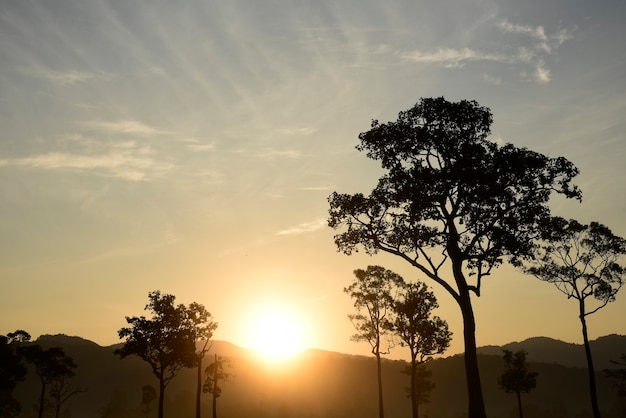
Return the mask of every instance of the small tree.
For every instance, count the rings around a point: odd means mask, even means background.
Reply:
[[[70,398],[77,394],[86,392],[88,389],[70,381],[74,374],[73,370],[71,372],[60,376],[51,382],[50,387],[50,397],[53,402],[55,413],[55,418],[59,418],[62,405],[66,403]]]
[[[578,315],[581,325],[588,369],[589,387],[593,413],[595,418],[600,418],[600,413],[597,396],[594,366],[588,336],[586,317],[598,311],[614,300],[617,293],[626,280],[626,268],[617,262],[626,252],[626,240],[613,234],[609,228],[595,221],[586,226],[574,220],[567,220],[555,216],[543,227],[543,240],[537,247],[535,257],[523,265],[524,270],[542,280],[553,284],[570,299],[576,300],[578,305]]]
[[[61,347],[53,347],[46,349],[37,344],[23,347],[24,358],[35,367],[35,371],[39,378],[41,383],[38,417],[42,418],[45,404],[46,388],[52,384],[54,388],[58,388],[59,382],[72,377],[74,374],[74,370],[77,366],[71,357],[67,356]],[[59,403],[58,408],[61,408]]]
[[[196,335],[187,326],[187,312],[184,305],[175,305],[175,296],[167,294],[162,295],[159,291],[149,292],[149,302],[144,309],[152,312],[152,318],[141,317],[126,317],[126,321],[132,326],[119,329],[118,334],[121,339],[125,339],[123,346],[114,352],[122,358],[132,355],[137,355],[150,365],[153,373],[159,382],[158,417],[163,418],[163,410],[165,389],[182,368],[193,367],[196,363],[195,339]]]
[[[419,417],[419,405],[425,404],[430,402],[430,393],[435,388],[435,384],[431,381],[432,371],[426,368],[425,362],[418,363],[414,366],[410,364],[401,372],[408,375],[411,380],[410,386],[404,388],[408,397],[411,401],[413,417]]]
[[[143,385],[142,388],[142,396],[141,409],[145,414],[147,418],[148,418],[150,410],[150,403],[157,399],[157,395],[156,390],[153,386],[149,385]]]
[[[614,386],[619,396],[626,397],[626,354],[622,353],[619,361],[610,361],[614,364],[618,366],[622,366],[621,368],[613,369],[605,369],[604,373],[611,378],[614,379]]]
[[[503,350],[504,354],[505,371],[498,379],[499,386],[507,393],[516,393],[518,406],[518,413],[520,418],[523,418],[523,413],[521,399],[521,393],[527,393],[536,387],[536,378],[539,373],[529,371],[526,361],[526,352],[521,350],[514,353],[509,350]]]
[[[402,277],[395,273],[380,266],[368,266],[366,270],[358,269],[354,271],[356,278],[349,287],[344,288],[344,292],[348,294],[353,300],[357,313],[348,316],[358,332],[351,337],[351,340],[358,342],[364,341],[370,344],[372,354],[376,357],[377,367],[379,410],[379,418],[384,418],[381,357],[382,354],[387,354],[392,344],[391,336],[394,295],[398,288],[403,282]],[[387,348],[381,348],[386,342]]]
[[[203,388],[203,392],[212,394],[212,417],[217,418],[217,399],[221,396],[222,388],[219,383],[220,381],[225,382],[231,377],[231,374],[225,371],[225,367],[229,362],[228,360],[215,354],[215,360],[205,369],[205,373],[207,376]]]
[[[448,329],[447,322],[436,316],[431,319],[432,310],[439,306],[433,292],[429,291],[427,284],[420,282],[402,284],[400,294],[393,306],[394,313],[393,330],[400,340],[400,344],[409,348],[411,361],[408,368],[411,382],[410,391],[413,418],[419,418],[419,405],[427,396],[427,392],[432,389],[426,382],[429,373],[425,368],[420,367],[427,357],[444,352],[449,346],[451,338],[451,333]]]

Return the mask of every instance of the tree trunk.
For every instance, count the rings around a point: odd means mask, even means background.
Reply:
[[[589,382],[590,398],[591,398],[592,410],[594,418],[600,418],[601,416],[599,408],[596,388],[595,375],[591,351],[589,343],[585,315],[584,299],[580,299],[580,319],[582,327],[582,331],[588,369]]]
[[[213,389],[212,393],[213,397],[212,410],[212,416],[213,418],[217,418],[217,400],[218,378],[218,372],[219,368],[218,357],[216,353],[215,355],[215,364],[213,380]]]
[[[158,410],[158,418],[163,418],[164,414],[164,398],[165,386],[164,381],[162,376],[160,376],[159,381],[159,389]]]
[[[45,387],[46,385],[42,378],[42,385],[40,395],[40,400],[38,416],[40,418],[44,417],[43,416],[44,405],[45,397]]]
[[[411,381],[410,388],[411,392],[410,394],[411,398],[412,412],[412,418],[418,418],[418,409],[419,405],[417,397],[416,384],[416,371],[417,365],[416,360],[412,355],[411,366]]]
[[[517,397],[518,409],[518,414],[519,418],[523,418],[523,414],[521,398],[521,394],[520,390],[517,390],[516,393]]]
[[[477,351],[475,335],[475,320],[471,304],[470,295],[466,288],[461,291],[459,302],[463,316],[464,332],[464,345],[465,349],[464,358],[466,373],[466,379],[468,395],[468,418],[486,418],[486,416],[477,358]]]
[[[378,387],[379,409],[379,418],[384,418],[383,392],[382,374],[381,359],[380,353],[376,353],[377,365],[377,373]]]
[[[201,402],[202,380],[202,366],[203,354],[199,354],[198,358],[197,373],[197,380],[196,403],[196,418],[201,418]]]

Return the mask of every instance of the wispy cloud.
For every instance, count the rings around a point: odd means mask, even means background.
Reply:
[[[300,224],[291,228],[285,229],[280,231],[275,234],[277,235],[292,235],[313,232],[320,230],[326,227],[328,221],[324,218],[320,218],[313,221]]]
[[[65,86],[74,85],[96,79],[100,79],[109,77],[111,76],[104,73],[85,72],[72,70],[68,71],[58,71],[47,69],[34,69],[25,69],[24,72],[34,77],[48,81],[58,85]]]
[[[310,127],[289,128],[285,128],[280,130],[280,133],[287,135],[302,136],[310,135],[316,132],[317,130],[318,129],[308,126]]]
[[[172,164],[161,162],[147,156],[144,149],[127,149],[117,148],[116,151],[92,155],[76,153],[50,152],[33,156],[20,158],[10,161],[6,164],[22,166],[38,169],[55,170],[74,170],[82,172],[89,172],[104,176],[119,178],[130,181],[136,181],[147,180],[162,175],[173,167]]]
[[[265,158],[270,157],[278,157],[297,158],[301,156],[300,152],[296,150],[268,150],[263,152],[257,153],[257,157]]]
[[[498,54],[483,53],[467,48],[460,49],[446,48],[433,52],[429,52],[415,51],[403,54],[401,57],[406,61],[432,63],[439,63],[449,68],[454,67],[462,67],[466,61],[507,61],[511,59]]]
[[[463,68],[468,62],[485,61],[507,64],[529,64],[533,67],[532,71],[525,70],[520,72],[523,79],[541,83],[548,83],[552,78],[551,73],[546,63],[546,59],[560,46],[568,40],[573,38],[572,30],[562,29],[553,34],[547,34],[543,26],[517,25],[505,19],[496,24],[496,28],[503,32],[522,36],[519,42],[523,42],[525,37],[527,45],[518,46],[512,53],[510,48],[503,48],[503,52],[485,52],[478,49],[468,47],[459,49],[453,48],[441,48],[436,51],[425,51],[417,50],[400,54],[401,59],[407,62],[428,63],[438,64],[448,68]],[[490,84],[500,84],[501,80],[491,77],[483,80]]]
[[[111,133],[127,134],[148,135],[158,135],[169,134],[169,132],[149,126],[139,121],[128,120],[124,121],[110,122],[97,121],[83,122],[84,125],[94,130]]]

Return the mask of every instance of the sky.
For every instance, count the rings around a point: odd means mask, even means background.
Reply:
[[[575,181],[583,191],[583,203],[555,199],[552,213],[586,223],[599,220],[619,236],[626,236],[626,163],[626,2],[618,0],[463,0],[341,0],[187,0],[179,3],[166,0],[0,0],[0,334],[23,328],[34,336],[59,333],[82,336],[104,346],[118,343],[117,330],[126,325],[125,316],[142,315],[151,290],[174,294],[180,303],[201,302],[220,325],[214,337],[242,345],[251,344],[250,322],[266,309],[280,310],[297,322],[309,347],[355,354],[369,354],[368,344],[350,342],[352,303],[343,290],[354,278],[353,269],[380,264],[401,274],[407,281],[424,280],[413,268],[390,256],[342,255],[333,244],[334,231],[326,225],[330,193],[369,193],[383,171],[356,148],[359,133],[367,131],[372,120],[389,121],[424,97],[474,100],[493,111],[492,140],[571,160],[582,172]],[[576,304],[551,285],[504,266],[483,283],[482,296],[474,299],[478,345],[499,345],[543,335],[571,343],[582,343]],[[590,337],[626,333],[626,289],[615,302],[588,318]],[[447,320],[454,335],[448,355],[463,352],[460,310],[445,292],[431,284],[441,306],[435,313]],[[409,355],[397,347],[391,355],[401,359]]]

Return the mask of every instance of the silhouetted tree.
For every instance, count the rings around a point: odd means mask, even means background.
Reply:
[[[392,311],[395,293],[403,281],[402,277],[395,273],[380,266],[368,266],[366,270],[359,269],[354,270],[355,280],[343,290],[354,300],[354,306],[357,310],[357,314],[350,314],[349,317],[358,332],[350,338],[354,341],[359,342],[364,341],[370,344],[372,354],[376,357],[377,365],[379,407],[379,418],[384,418],[384,412],[382,382],[381,355],[388,353],[391,343],[391,337],[384,341],[385,337],[390,335],[392,328]],[[383,343],[388,344],[386,349],[381,348]]]
[[[474,101],[449,102],[442,98],[422,99],[413,108],[399,113],[397,121],[382,124],[374,120],[369,131],[360,134],[357,149],[366,152],[368,157],[380,161],[386,172],[370,195],[333,193],[330,197],[329,227],[345,230],[334,237],[338,249],[348,255],[362,247],[370,255],[381,251],[398,256],[440,285],[452,296],[460,308],[463,319],[469,418],[485,418],[485,411],[476,354],[475,323],[471,295],[480,296],[481,281],[507,258],[513,259],[530,254],[538,224],[551,214],[547,203],[552,191],[570,198],[581,198],[578,188],[569,184],[578,171],[566,158],[553,158],[508,144],[501,146],[487,140],[492,122],[491,112]]]
[[[217,418],[217,398],[221,397],[222,389],[219,383],[220,381],[225,382],[230,378],[231,374],[225,371],[225,367],[229,361],[215,354],[214,361],[204,370],[207,376],[203,388],[203,393],[212,393],[212,417]]]
[[[610,361],[614,364],[619,366],[623,366],[622,368],[612,369],[605,369],[604,373],[611,378],[614,379],[614,386],[616,389],[619,396],[626,397],[626,354],[622,353],[619,361]]]
[[[411,401],[413,417],[418,417],[419,411],[419,405],[430,402],[430,394],[435,387],[435,384],[431,381],[432,371],[427,369],[425,362],[419,362],[414,365],[410,364],[401,372],[408,375],[411,380],[411,385],[405,388],[407,395]],[[412,408],[415,403],[416,407]]]
[[[192,302],[186,310],[186,324],[197,348],[199,343],[200,347],[195,354],[195,360],[197,372],[196,405],[196,418],[201,418],[201,396],[203,388],[202,375],[202,360],[211,347],[211,339],[215,330],[217,329],[218,323],[213,321],[211,313],[207,311],[205,307],[198,303]]]
[[[38,417],[42,418],[45,404],[46,387],[50,385],[58,385],[58,382],[70,378],[74,375],[74,370],[77,366],[71,357],[65,354],[64,349],[57,347],[53,347],[46,349],[37,344],[33,344],[22,348],[23,353],[26,360],[33,365],[41,383]]]
[[[70,370],[70,372],[59,376],[50,383],[50,397],[53,402],[55,413],[55,418],[59,418],[62,405],[68,401],[72,397],[77,394],[86,392],[88,389],[70,381],[70,379],[74,376],[74,372]]]
[[[401,345],[409,348],[411,361],[408,368],[411,382],[410,391],[413,418],[419,418],[419,404],[427,393],[428,386],[425,381],[428,373],[425,369],[419,367],[427,357],[442,353],[449,347],[451,336],[447,322],[437,316],[431,317],[432,312],[438,305],[435,295],[429,290],[427,285],[421,282],[401,284],[401,290],[393,306],[394,315],[393,326],[393,331],[399,338]]]
[[[167,386],[182,368],[196,366],[195,335],[187,325],[187,309],[183,304],[175,305],[175,296],[168,294],[162,294],[158,291],[149,292],[149,302],[144,309],[152,312],[152,318],[141,317],[126,317],[126,321],[132,326],[119,329],[118,334],[120,339],[125,339],[123,346],[114,352],[122,358],[131,355],[137,355],[150,365],[153,373],[159,382],[158,418],[163,418],[164,393]]]
[[[150,403],[156,399],[157,399],[157,395],[156,390],[153,386],[149,385],[143,385],[142,388],[142,400],[141,407],[147,418],[148,418],[150,410]]]
[[[527,393],[536,387],[536,378],[539,373],[529,371],[526,360],[526,353],[523,349],[514,353],[505,349],[503,358],[505,365],[505,370],[502,375],[498,377],[498,385],[507,393],[516,393],[517,399],[519,417],[523,418],[523,414],[521,398],[521,393]]]
[[[27,373],[27,368],[23,362],[23,356],[20,350],[21,344],[30,341],[30,335],[26,332],[22,330],[18,330],[5,336],[0,334],[0,418],[12,418],[18,415],[21,410],[21,406],[17,400],[12,397],[13,391],[19,383],[23,381]]]
[[[614,300],[626,277],[626,269],[617,262],[626,252],[626,240],[613,234],[609,228],[595,221],[587,225],[581,224],[575,220],[568,220],[558,217],[554,217],[544,225],[542,240],[537,247],[535,257],[523,263],[524,270],[542,280],[553,284],[570,299],[576,300],[578,305],[578,315],[581,325],[587,362],[592,410],[595,418],[600,418],[600,413],[597,396],[594,366],[588,336],[586,317],[596,312]]]

